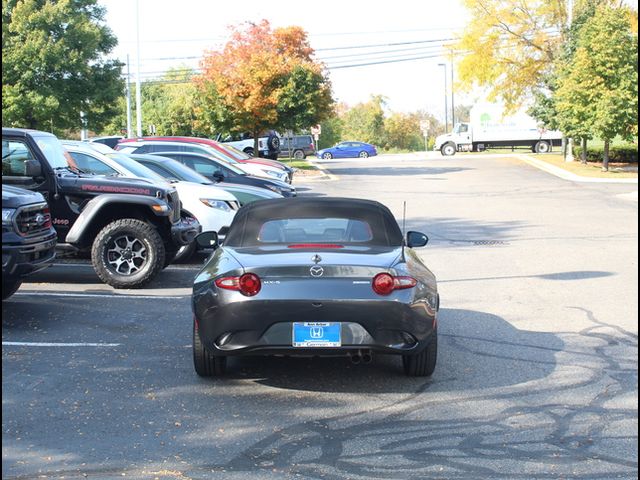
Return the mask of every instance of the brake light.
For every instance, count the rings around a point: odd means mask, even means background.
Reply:
[[[413,278],[408,276],[393,276],[387,273],[379,273],[374,278],[372,282],[372,287],[375,293],[386,296],[390,294],[395,290],[411,288],[417,285],[417,281]]]
[[[260,279],[256,274],[250,273],[246,273],[241,276],[227,277],[218,278],[214,281],[215,285],[220,288],[230,290],[237,291],[246,296],[255,296],[261,289],[261,283]]]
[[[288,248],[292,248],[296,249],[307,248],[330,249],[339,249],[344,247],[343,245],[335,244],[313,243],[304,243],[302,244],[294,244],[288,245]]]

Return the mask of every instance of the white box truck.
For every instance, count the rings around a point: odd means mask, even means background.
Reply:
[[[540,127],[537,121],[531,117],[522,109],[513,114],[505,115],[503,106],[498,104],[484,102],[475,104],[470,110],[470,123],[457,123],[452,133],[441,135],[436,138],[434,149],[440,151],[442,155],[449,156],[461,151],[471,151],[478,152],[490,148],[504,148],[525,147],[530,148],[535,153],[546,153],[551,151],[553,147],[561,147],[562,135],[560,131],[550,131]]]

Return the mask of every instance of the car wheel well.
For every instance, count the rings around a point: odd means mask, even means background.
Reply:
[[[106,205],[94,216],[92,222],[85,230],[80,240],[80,248],[90,247],[94,239],[101,230],[107,225],[117,220],[124,218],[131,218],[151,223],[160,228],[162,224],[158,221],[158,217],[151,213],[147,207],[141,205],[123,204],[114,203]]]

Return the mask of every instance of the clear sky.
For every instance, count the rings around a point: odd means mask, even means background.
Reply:
[[[437,65],[450,60],[441,57],[443,39],[452,38],[465,25],[467,13],[458,0],[405,0],[369,1],[337,0],[312,1],[287,0],[269,1],[244,0],[235,2],[208,0],[139,0],[140,63],[141,79],[157,77],[168,68],[185,65],[196,68],[204,50],[221,48],[228,36],[227,26],[249,21],[269,20],[273,27],[297,25],[306,30],[318,58],[331,67],[330,75],[336,99],[351,104],[366,101],[372,93],[387,96],[389,108],[394,111],[411,111],[426,109],[442,118],[444,107],[444,68]],[[106,22],[120,40],[114,54],[124,61],[129,53],[132,80],[136,72],[136,0],[99,0],[107,9]],[[347,68],[334,68],[339,66],[388,61],[417,57],[432,57],[408,61]],[[402,45],[348,49],[344,47],[398,44]],[[447,83],[451,80],[450,63],[447,67]]]

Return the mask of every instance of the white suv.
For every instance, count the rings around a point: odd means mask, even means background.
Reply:
[[[274,131],[269,131],[263,133],[258,139],[259,156],[277,161],[280,151],[281,141],[279,135]],[[231,145],[249,155],[256,156],[254,150],[254,139],[253,134],[249,132],[224,136],[219,133],[214,140]]]

